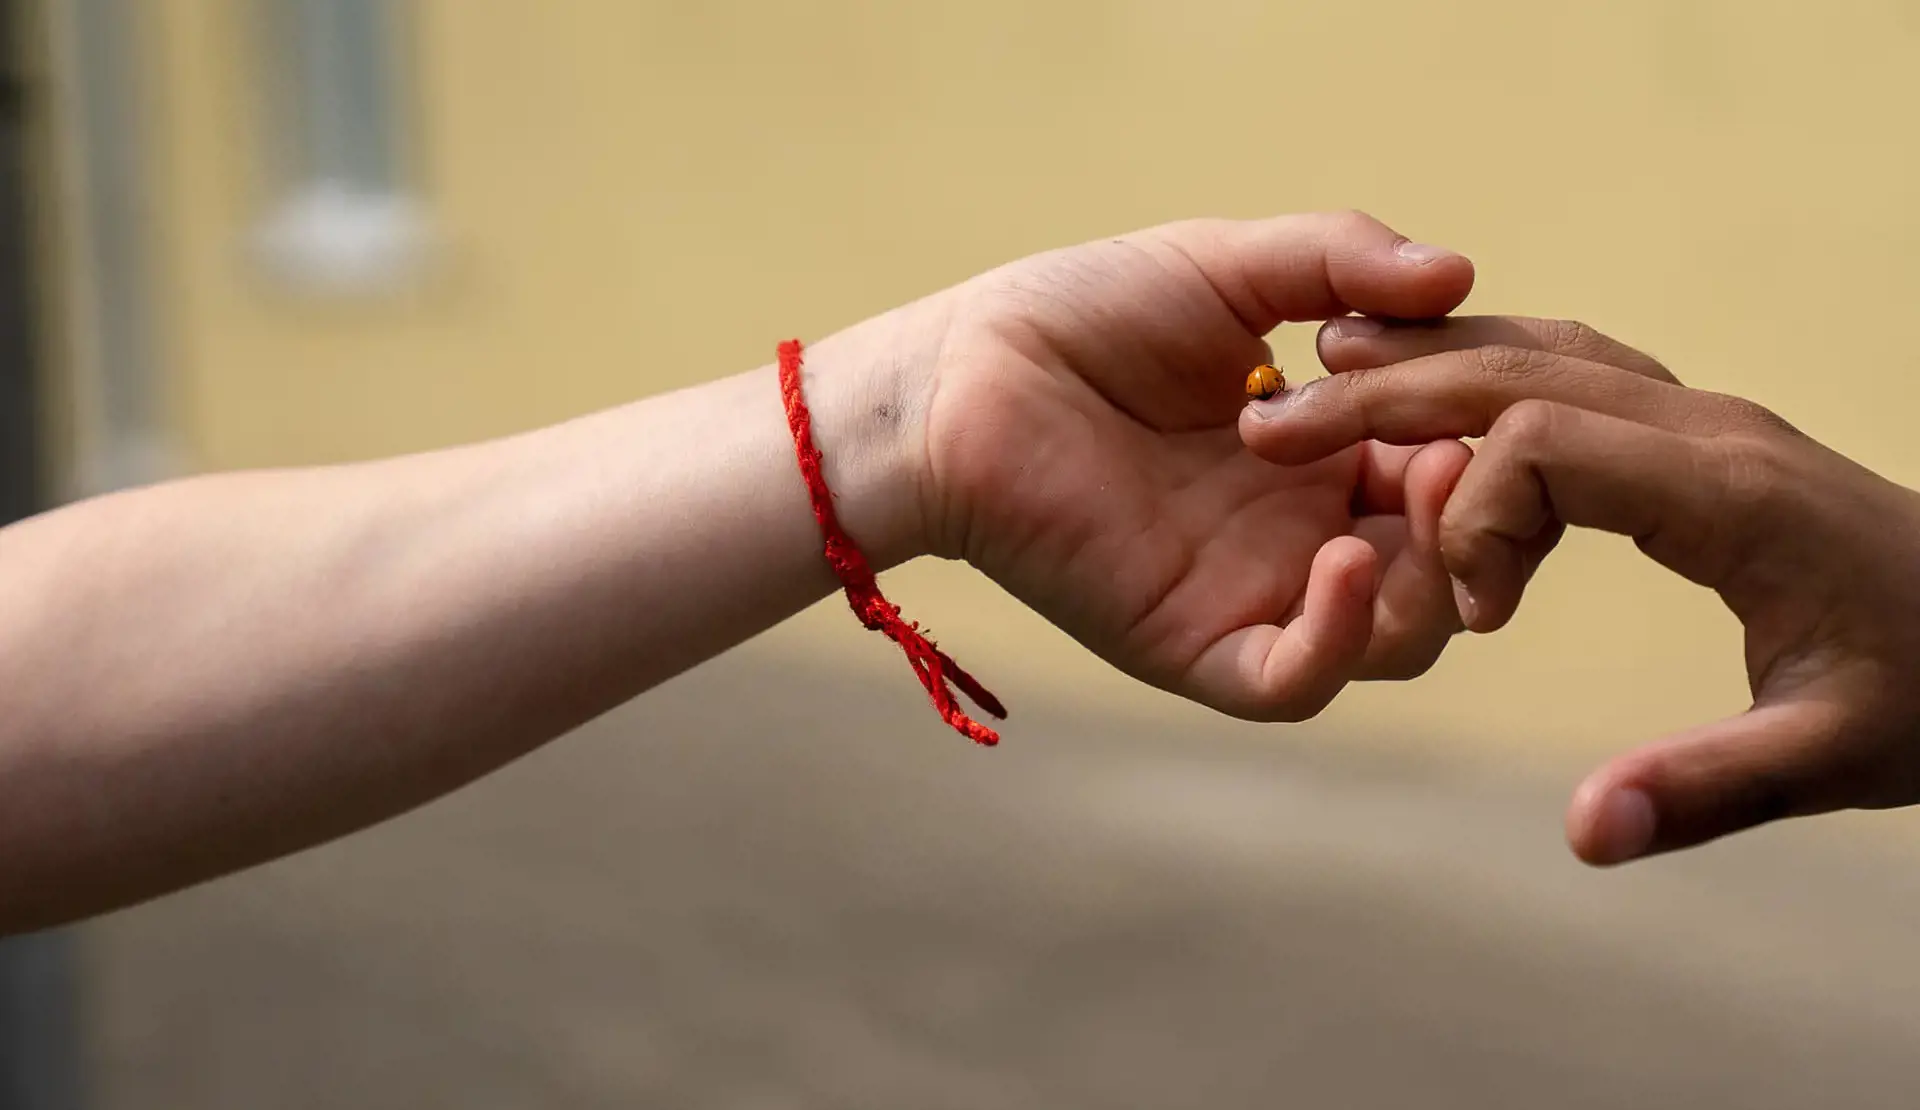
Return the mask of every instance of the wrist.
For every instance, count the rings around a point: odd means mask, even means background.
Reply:
[[[926,507],[929,486],[925,430],[942,325],[937,306],[916,303],[835,334],[805,349],[801,384],[812,419],[812,438],[822,454],[822,467],[841,525],[858,545],[875,571],[882,571],[931,552],[931,534]]]

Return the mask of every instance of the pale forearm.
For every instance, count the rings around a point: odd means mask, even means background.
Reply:
[[[767,369],[510,439],[428,455],[322,470],[213,476],[80,504],[0,533],[0,928],[22,928],[109,908],[344,834],[451,790],[788,616],[835,588],[796,468],[773,369]],[[904,463],[882,413],[895,380],[854,365],[874,353],[851,341],[816,358],[807,382],[845,522],[882,563],[912,556],[918,543]]]
[[[211,479],[85,505],[0,534],[0,930],[56,920],[126,903],[341,834],[449,790],[825,595],[832,589],[772,371],[495,444],[357,468]],[[1432,465],[1356,481],[1347,462],[1280,471],[1240,451],[1231,430],[1246,369],[1272,356],[1261,338],[1282,322],[1352,314],[1399,320],[1445,317],[1471,287],[1471,264],[1350,213],[1253,221],[1185,221],[1013,262],[823,343],[809,358],[808,393],[842,523],[880,569],[926,550],[958,554],[1126,672],[1240,716],[1289,721],[1314,713],[1349,681],[1420,671],[1457,624],[1444,569],[1411,542],[1409,506],[1437,504],[1450,477]]]

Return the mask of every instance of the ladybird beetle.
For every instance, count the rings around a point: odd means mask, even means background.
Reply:
[[[1271,365],[1261,365],[1247,375],[1245,386],[1249,400],[1260,401],[1268,400],[1286,389],[1286,383],[1283,370]]]

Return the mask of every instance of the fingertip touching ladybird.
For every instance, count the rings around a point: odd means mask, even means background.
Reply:
[[[1245,386],[1249,400],[1258,401],[1268,400],[1286,389],[1284,373],[1280,368],[1270,365],[1261,365],[1247,375]]]

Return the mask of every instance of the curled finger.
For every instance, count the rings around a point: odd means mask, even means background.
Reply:
[[[1207,647],[1189,667],[1185,679],[1197,699],[1233,715],[1252,720],[1300,722],[1320,712],[1354,678],[1364,662],[1372,633],[1372,607],[1378,559],[1370,545],[1353,537],[1340,537],[1322,547],[1312,563],[1300,614],[1284,625],[1264,624],[1234,630]]]

